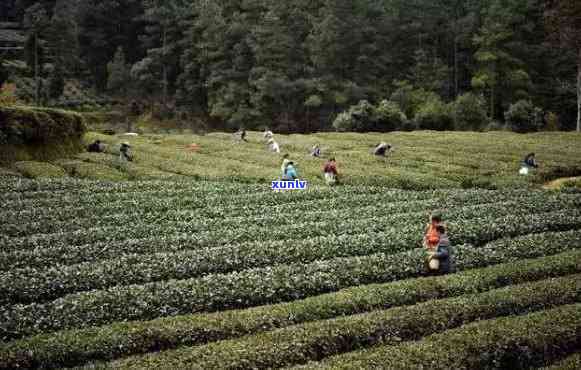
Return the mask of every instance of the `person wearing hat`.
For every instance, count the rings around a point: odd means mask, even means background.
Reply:
[[[391,145],[384,142],[383,142],[379,144],[374,148],[373,153],[374,155],[379,156],[385,157],[391,151],[392,147]]]
[[[271,152],[276,153],[280,153],[280,147],[278,143],[273,139],[271,137],[268,142],[268,148]]]
[[[121,144],[120,151],[120,161],[123,162],[132,162],[133,160],[133,156],[131,152],[131,146],[128,142],[124,142]]]
[[[266,128],[264,133],[263,135],[264,137],[267,141],[274,138],[274,135],[272,131],[267,128]]]

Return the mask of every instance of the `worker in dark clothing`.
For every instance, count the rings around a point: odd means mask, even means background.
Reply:
[[[104,149],[103,145],[100,140],[96,140],[96,141],[89,145],[88,148],[88,152],[93,153],[101,153],[105,150]]]
[[[524,165],[530,168],[537,168],[539,167],[537,161],[536,163],[535,153],[529,153],[525,158],[523,162]]]

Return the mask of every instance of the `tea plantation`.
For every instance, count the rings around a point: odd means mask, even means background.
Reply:
[[[487,189],[520,188],[546,183],[557,178],[581,176],[580,135],[572,133],[540,133],[523,135],[504,132],[475,133],[471,132],[424,132],[377,134],[323,133],[308,135],[275,135],[283,154],[288,153],[297,165],[299,176],[314,185],[324,183],[321,171],[325,159],[312,158],[308,152],[314,144],[320,144],[324,158],[336,157],[339,171],[345,183],[351,185],[372,185],[411,190],[455,188],[482,188]],[[279,177],[281,156],[269,153],[261,133],[249,132],[247,144],[236,142],[230,134],[216,133],[206,135],[146,134],[136,137],[109,136],[92,132],[84,136],[85,144],[100,138],[106,145],[106,153],[82,153],[77,155],[35,159],[29,155],[19,155],[16,163],[0,164],[0,174],[9,173],[31,178],[50,178],[69,177],[85,179],[118,181],[131,180],[203,180],[268,184]],[[535,152],[542,167],[535,176],[518,176],[519,164],[528,152]],[[119,144],[125,141],[131,142],[135,161],[125,166],[118,166]],[[388,159],[379,159],[369,154],[371,149],[381,141],[393,144],[394,150]],[[194,151],[190,149],[190,144],[197,144],[199,149]]]
[[[330,188],[315,185],[301,192],[272,192],[268,185],[179,179],[113,182],[72,179],[27,179],[6,175],[0,180],[0,369],[73,367],[139,369],[225,369],[303,367],[308,368],[529,368],[578,364],[581,339],[581,196],[574,186],[554,193],[529,186],[500,189],[438,189],[409,191],[369,185]],[[445,276],[425,277],[421,238],[428,214],[435,211],[444,215],[454,246],[456,272]]]

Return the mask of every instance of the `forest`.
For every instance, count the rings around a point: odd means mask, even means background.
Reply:
[[[581,2],[574,0],[549,1],[537,0],[305,0],[285,1],[265,0],[18,0],[1,2],[0,22],[20,23],[25,37],[21,58],[27,64],[24,70],[9,69],[11,57],[0,48],[0,83],[15,81],[15,75],[24,74],[36,81],[34,104],[73,106],[83,102],[68,102],[62,98],[65,80],[79,80],[83,89],[94,91],[108,104],[137,101],[160,118],[200,117],[216,128],[271,128],[286,132],[310,132],[319,130],[376,131],[427,129],[442,130],[479,130],[509,128],[519,132],[579,129],[581,97]]]

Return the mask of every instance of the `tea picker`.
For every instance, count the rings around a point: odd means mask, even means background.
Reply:
[[[521,164],[521,169],[520,167],[519,174],[522,175],[527,175],[533,170],[538,168],[539,166],[537,162],[536,163],[536,158],[535,153],[529,153],[525,158]]]

